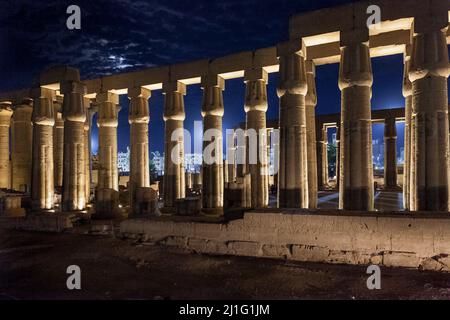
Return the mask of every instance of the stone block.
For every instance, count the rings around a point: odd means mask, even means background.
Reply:
[[[383,252],[383,265],[384,265],[388,267],[399,267],[418,268],[420,264],[420,258],[414,253],[406,252],[402,252],[387,251]]]
[[[292,255],[291,254],[289,247],[285,245],[274,245],[264,244],[262,247],[262,252],[263,256],[268,257],[284,258],[288,258]]]
[[[232,254],[246,256],[261,256],[262,254],[261,249],[261,245],[260,244],[255,242],[239,241],[232,241],[228,243],[228,252]]]
[[[330,253],[330,251],[328,248],[305,245],[293,245],[292,248],[292,258],[293,260],[304,261],[327,261]]]
[[[201,211],[201,202],[200,198],[196,197],[192,197],[190,198],[178,199],[175,201],[176,213],[178,215],[188,216],[192,216],[199,215]]]

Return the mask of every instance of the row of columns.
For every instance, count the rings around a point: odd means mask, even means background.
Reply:
[[[405,79],[403,92],[405,96],[405,206],[411,210],[448,210],[449,188],[449,132],[447,96],[447,78],[449,73],[448,52],[445,34],[448,22],[437,25],[420,16],[414,25],[413,40],[405,55]],[[62,205],[65,211],[84,211],[89,200],[90,188],[89,138],[91,117],[84,97],[87,88],[78,80],[61,82],[62,107],[51,89],[41,88],[33,90],[32,129],[33,146],[31,178],[33,207],[42,210],[53,210],[54,187],[63,186]],[[279,44],[277,48],[280,71],[277,91],[280,101],[279,140],[278,206],[293,208],[317,208],[317,187],[325,182],[318,180],[316,161],[322,161],[322,177],[326,160],[326,143],[316,144],[315,111],[317,101],[314,64],[306,60],[304,44],[299,40]],[[339,125],[339,208],[349,210],[373,210],[374,192],[372,157],[371,101],[373,77],[371,67],[368,29],[340,33],[341,57],[339,75],[339,87],[341,91],[341,119]],[[203,162],[203,210],[220,214],[223,210],[224,184],[222,130],[224,78],[209,73],[200,80],[203,91],[202,115],[204,131],[215,130],[215,135],[204,138],[204,150],[213,160]],[[165,135],[164,208],[169,211],[174,209],[176,200],[185,197],[184,146],[183,123],[185,118],[184,99],[187,86],[177,80],[163,83]],[[105,212],[113,210],[118,200],[117,135],[118,115],[118,95],[111,92],[97,93],[99,138],[99,170],[97,203]],[[129,120],[131,128],[131,158],[130,198],[134,204],[140,189],[149,187],[148,125],[149,121],[148,99],[151,91],[143,88],[129,88],[128,93],[130,99]],[[263,68],[245,70],[246,93],[244,109],[246,113],[246,130],[265,131],[267,104],[267,73]],[[264,207],[268,205],[268,179],[267,154],[258,152],[258,163],[237,167],[237,176],[249,174],[251,178],[251,207]],[[3,106],[0,111],[0,151],[0,157],[8,155],[9,123],[13,123],[13,132],[23,127],[31,107],[25,103],[13,114],[11,106]],[[395,119],[388,119],[385,126],[386,160],[386,186],[396,186],[395,146],[396,136]],[[11,180],[13,186],[19,188],[27,183],[25,174],[10,178],[9,161],[0,160],[0,186],[7,186]],[[25,149],[13,148],[13,165],[25,172],[28,164]],[[257,150],[267,148],[267,136],[257,134]],[[243,153],[248,158],[253,145],[247,144]],[[27,126],[27,137],[31,136]]]

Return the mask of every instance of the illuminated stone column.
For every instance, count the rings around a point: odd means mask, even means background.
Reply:
[[[268,74],[263,68],[245,70],[244,80],[246,84],[245,106],[246,118],[246,129],[248,137],[248,143],[247,150],[249,158],[248,166],[251,177],[251,207],[256,208],[267,207],[269,202],[269,186],[267,145],[268,141],[266,123],[266,113],[268,108],[267,95]]]
[[[54,206],[54,174],[53,151],[53,128],[55,121],[53,103],[54,91],[43,88],[37,88],[32,90],[32,97],[34,101],[32,117],[33,125],[32,172],[32,186],[31,190],[32,204],[32,209],[37,211],[48,210],[53,210]]]
[[[384,179],[385,189],[395,189],[397,186],[397,158],[396,160],[397,147],[396,149],[397,140],[396,121],[394,117],[390,117],[385,119],[384,136]]]
[[[316,137],[317,163],[318,187],[319,190],[324,190],[328,186],[327,155],[327,141],[326,136],[327,138],[326,126],[319,123],[316,127]]]
[[[107,92],[97,94],[98,112],[97,122],[98,128],[98,158],[99,164],[98,181],[98,185],[96,197],[96,215],[104,217],[109,216],[114,216],[119,204],[118,193],[118,161],[117,134],[119,105],[119,96],[111,92]]]
[[[339,79],[339,87],[341,91],[341,137],[340,142],[341,146],[340,197],[339,208],[349,210],[373,210],[374,192],[373,176],[371,106],[371,88],[373,80],[368,42],[368,30],[361,34],[341,32],[341,57]]]
[[[340,126],[339,128],[340,123],[337,123],[336,128],[336,172],[336,189],[339,190],[340,180],[341,163],[340,158]]]
[[[53,130],[54,150],[54,168],[55,172],[54,175],[55,187],[62,188],[63,184],[63,166],[64,144],[64,120],[62,115],[62,111],[63,97],[58,95],[57,95],[54,103],[55,125]]]
[[[128,96],[130,100],[129,112],[130,134],[130,147],[131,151],[130,158],[130,180],[129,184],[130,202],[133,212],[136,213],[135,210],[139,205],[136,206],[138,200],[136,197],[136,192],[137,188],[146,188],[150,187],[149,149],[148,126],[150,120],[148,99],[151,95],[151,91],[147,89],[138,87],[128,89]]]
[[[301,208],[309,208],[308,195],[307,148],[307,144],[305,102],[305,97],[307,93],[307,87],[306,72],[304,54],[302,47],[301,42],[297,41],[280,44],[277,48],[277,52],[280,64],[279,81],[277,92],[280,99],[280,117],[279,121],[280,139],[279,184],[278,182],[278,207]]]
[[[164,183],[164,207],[171,211],[175,205],[175,199],[185,198],[185,180],[184,147],[184,133],[183,122],[185,118],[184,101],[184,96],[186,93],[186,85],[178,81],[172,81],[163,83],[163,94],[165,95],[164,108],[165,134],[165,148]]]
[[[306,119],[307,141],[308,171],[308,184],[309,204],[309,208],[313,209],[317,208],[318,190],[317,162],[316,143],[316,127],[315,108],[317,104],[317,95],[315,81],[315,66],[313,61],[308,60],[306,63],[306,70],[308,89],[305,101],[306,107]]]
[[[408,210],[410,209],[410,188],[411,166],[411,135],[412,131],[411,127],[412,107],[412,85],[409,79],[409,70],[410,62],[411,46],[407,44],[404,56],[404,65],[403,88],[403,95],[405,99],[405,113],[404,136],[404,157],[403,180],[403,204],[405,209]]]
[[[86,203],[90,203],[91,185],[91,166],[90,162],[91,154],[91,142],[90,144],[91,136],[91,128],[92,124],[91,109],[91,99],[84,97],[84,103],[86,111],[86,119],[84,123],[84,129],[83,133],[84,143],[85,165],[85,195]]]
[[[13,111],[11,106],[11,102],[0,102],[0,188],[11,188],[11,178],[10,155],[9,141],[10,135],[9,133],[11,121],[11,116],[13,115]]]
[[[14,110],[12,118],[12,126],[11,130],[12,140],[11,151],[12,173],[12,189],[23,192],[30,192],[31,188],[32,162],[32,152],[30,152],[30,147],[33,143],[33,137],[32,114],[33,110],[32,105],[32,100],[30,99],[22,102],[22,104],[14,106]]]
[[[222,118],[224,114],[223,96],[222,93],[225,84],[224,79],[216,75],[210,74],[202,78],[201,84],[203,91],[202,113],[203,121],[203,152],[202,175],[202,207],[204,213],[219,215],[223,214],[224,192],[223,155],[223,145]]]
[[[80,82],[74,81],[70,81],[61,83],[61,92],[64,96],[62,114],[64,121],[64,128],[63,183],[62,206],[63,211],[80,211],[85,209],[86,205],[86,185],[85,149],[84,126],[86,119],[86,108],[84,98],[86,91],[86,86]]]
[[[411,191],[410,206],[413,211],[423,210],[428,211],[449,211],[449,183],[448,178],[449,160],[449,136],[447,80],[450,68],[446,38],[446,34],[448,23],[447,11],[438,11],[436,16],[431,15],[415,18],[411,57],[409,74],[409,78],[412,83],[412,114],[411,123],[412,127],[411,148]]]

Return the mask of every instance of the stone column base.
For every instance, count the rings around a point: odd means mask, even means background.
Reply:
[[[95,212],[92,217],[95,219],[107,219],[118,218],[122,216],[122,212],[119,209],[119,192],[113,189],[99,189],[97,191],[95,207]]]
[[[151,216],[157,216],[162,215],[158,208],[158,195],[157,191],[152,188],[148,187],[138,187],[136,191],[135,203],[131,203],[132,210],[130,216],[134,217]]]

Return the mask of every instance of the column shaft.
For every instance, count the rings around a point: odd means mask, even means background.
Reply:
[[[99,104],[98,115],[98,140],[99,138],[98,147],[99,172],[98,175],[98,189],[110,189],[118,191],[118,187],[117,138],[118,114],[118,95],[111,93],[103,93],[98,95],[97,100]]]
[[[13,113],[10,103],[0,103],[0,188],[11,188],[11,179],[10,156],[9,139],[10,137],[9,132],[11,120],[11,117]]]
[[[341,55],[339,85],[341,92],[341,136],[340,140],[341,150],[340,157],[341,161],[340,182],[340,208],[348,210],[373,210],[374,192],[373,175],[371,109],[371,97],[372,75],[370,56],[368,43],[343,43],[341,38]]]
[[[164,176],[163,180],[164,190],[164,207],[172,209],[175,205],[175,199],[185,198],[185,175],[184,152],[184,131],[183,123],[185,118],[184,103],[184,97],[186,90],[184,83],[178,82],[167,82],[163,84],[163,92],[165,96],[164,108],[165,136]]]
[[[62,188],[63,184],[63,171],[64,141],[64,120],[62,114],[62,109],[63,97],[59,96],[56,96],[56,100],[54,101],[55,117],[55,123],[53,136],[54,144],[54,164],[55,174],[54,172],[55,187]]]
[[[396,123],[395,118],[391,117],[385,119],[384,138],[384,180],[385,188],[392,189],[397,187],[397,156],[396,158],[397,148],[396,146],[397,142],[397,138]]]
[[[303,208],[308,208],[309,204],[308,199],[307,145],[305,102],[305,96],[307,93],[307,85],[304,55],[301,47],[301,43],[293,42],[281,44],[277,47],[280,65],[280,82],[277,92],[280,99],[280,120],[279,118],[280,142],[279,180],[278,187],[278,207]]]
[[[146,188],[150,187],[149,147],[148,129],[149,119],[150,121],[148,100],[151,94],[149,90],[142,88],[132,88],[127,91],[130,99],[129,115],[130,131],[130,147],[131,151],[130,158],[130,181],[129,185],[130,199],[130,203],[134,213],[140,213],[134,211],[140,206],[136,206],[138,200],[136,196],[136,192],[137,188]]]
[[[52,99],[54,94],[48,89],[37,88],[33,90],[32,94],[34,102],[32,119],[33,123],[33,137],[32,180],[32,187],[31,191],[32,201],[32,206],[33,210],[52,210],[54,206],[54,175],[53,152],[53,140],[54,112]]]
[[[91,101],[85,97],[84,101],[86,109],[86,119],[84,125],[83,137],[84,141],[85,167],[84,174],[85,172],[85,195],[86,203],[90,203],[91,185],[91,167],[90,163],[91,153],[91,146],[90,142],[91,136],[91,119],[89,110]]]
[[[12,189],[23,192],[30,192],[31,188],[32,162],[32,154],[30,151],[30,147],[33,143],[32,137],[33,137],[32,115],[33,109],[29,102],[24,102],[23,104],[15,106],[12,118],[12,127],[11,131],[12,137],[11,155],[12,169]]]
[[[411,133],[412,105],[412,85],[409,79],[410,53],[411,55],[411,45],[407,45],[407,48],[404,55],[404,66],[403,89],[403,95],[405,98],[405,114],[404,137],[404,156],[403,179],[403,204],[405,209],[408,210],[410,209],[410,188],[411,166]]]
[[[251,176],[251,207],[256,208],[267,207],[269,203],[269,189],[268,150],[267,146],[268,142],[266,122],[266,113],[268,108],[267,95],[267,90],[268,74],[263,68],[259,69],[245,70],[246,96],[245,101],[246,123],[246,130],[249,137],[248,141],[249,145],[247,147],[249,172]]]
[[[77,211],[84,210],[86,206],[86,177],[85,173],[86,168],[85,149],[84,126],[86,119],[86,105],[83,97],[86,92],[86,86],[79,82],[73,81],[61,83],[61,91],[64,95],[62,115],[64,120],[64,129],[63,182],[62,207],[64,211]]]
[[[449,211],[449,185],[448,176],[449,142],[448,103],[447,80],[449,73],[449,60],[446,39],[447,21],[445,11],[441,17],[443,22],[441,28],[436,27],[439,19],[431,17],[431,21],[426,18],[415,19],[412,51],[409,78],[412,83],[411,149],[411,190],[410,204],[411,210],[444,211]]]
[[[306,117],[307,143],[308,169],[308,184],[309,208],[313,209],[317,208],[318,190],[317,162],[316,137],[316,129],[315,108],[317,104],[317,95],[315,83],[315,64],[311,61],[306,61],[306,66],[308,90],[305,101],[306,105],[306,111],[305,109]]]

